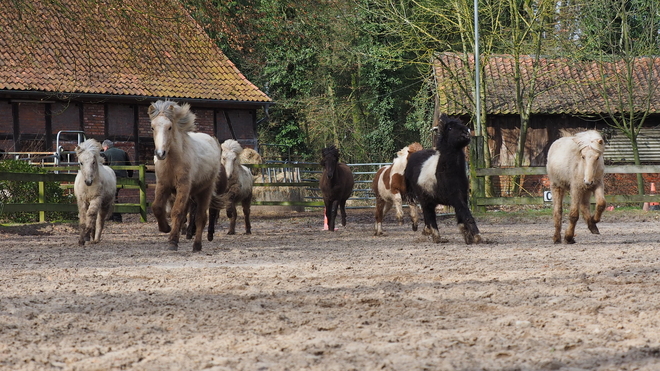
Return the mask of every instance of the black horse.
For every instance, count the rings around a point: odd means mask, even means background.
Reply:
[[[321,164],[324,168],[322,176],[320,180],[320,188],[323,196],[325,207],[325,214],[328,224],[328,230],[335,231],[335,223],[338,207],[341,212],[341,222],[342,226],[346,226],[346,216],[345,205],[353,190],[354,182],[353,174],[347,165],[339,162],[340,151],[333,145],[322,150],[322,159]]]
[[[464,148],[470,143],[471,137],[469,129],[459,120],[443,114],[440,119],[436,144],[436,150],[428,149],[416,152],[410,155],[404,174],[407,192],[407,196],[419,203],[423,211],[425,226],[423,234],[431,235],[435,243],[447,241],[440,237],[437,225],[435,207],[440,204],[452,206],[455,210],[457,222],[467,244],[478,243],[482,240],[479,230],[468,206],[468,198],[469,186]]]

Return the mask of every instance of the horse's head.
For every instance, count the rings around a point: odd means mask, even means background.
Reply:
[[[242,146],[237,141],[232,139],[228,139],[221,144],[221,163],[225,168],[228,178],[232,178],[234,171],[235,166],[238,166],[240,162],[239,157],[243,150]]]
[[[83,177],[84,181],[87,186],[91,186],[99,173],[99,167],[103,160],[100,155],[101,147],[100,143],[93,139],[88,139],[75,148],[76,155],[78,159],[80,170],[79,170]]]
[[[151,104],[148,111],[149,116],[151,120],[151,126],[155,148],[154,154],[157,159],[164,160],[167,156],[173,143],[178,141],[178,134],[194,130],[195,115],[190,110],[189,104],[185,104],[181,106],[171,101],[164,101],[160,100]]]
[[[470,143],[471,139],[470,129],[466,126],[457,118],[449,118],[446,114],[442,114],[440,118],[438,126],[433,127],[437,134],[436,149],[444,148],[459,149],[459,150],[465,147]]]
[[[604,170],[604,161],[603,157],[604,147],[604,142],[601,135],[597,131],[592,130],[576,134],[573,138],[578,147],[583,165],[584,175],[583,181],[585,186],[589,186],[593,185],[595,181],[601,178]]]
[[[335,170],[339,159],[340,153],[338,149],[333,145],[330,146],[322,150],[322,156],[321,165],[324,167],[326,176],[331,179],[334,175]]]

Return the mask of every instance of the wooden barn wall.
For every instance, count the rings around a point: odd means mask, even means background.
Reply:
[[[531,118],[525,145],[525,153],[522,166],[546,166],[548,147],[561,136],[560,130],[571,132],[576,132],[594,128],[599,129],[606,127],[604,123],[597,124],[595,121],[585,120],[577,117],[569,116],[536,115]],[[489,145],[493,167],[514,167],[518,139],[520,132],[519,117],[515,115],[507,115],[505,116],[491,116],[488,120]]]
[[[95,103],[73,102],[45,102],[33,101],[15,102],[9,99],[0,99],[0,151],[56,151],[56,135],[61,130],[84,131],[86,136],[101,141],[108,139],[127,152],[134,163],[153,163],[153,142],[148,114],[149,103]],[[243,145],[255,148],[257,144],[256,117],[256,108],[245,108],[191,107],[197,118],[197,130],[217,137],[221,141],[231,138],[236,139]],[[74,143],[60,143],[67,150],[71,150]]]

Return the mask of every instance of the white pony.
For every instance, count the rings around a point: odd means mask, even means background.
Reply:
[[[604,142],[600,133],[594,130],[579,133],[574,136],[563,137],[554,142],[548,150],[547,169],[553,200],[553,215],[555,230],[553,239],[555,243],[561,243],[562,203],[565,192],[569,191],[571,195],[571,203],[569,215],[569,224],[564,237],[565,242],[570,244],[575,243],[574,234],[575,225],[581,211],[589,229],[594,234],[600,234],[596,225],[601,219],[602,214],[606,207],[603,178],[604,174],[604,162],[603,158]],[[596,207],[595,214],[591,217],[590,208],[590,198],[593,192],[596,200]]]
[[[397,156],[391,165],[385,166],[378,170],[372,182],[372,189],[376,197],[375,226],[375,231],[374,235],[378,236],[383,234],[382,225],[382,221],[385,214],[394,206],[396,211],[396,217],[399,225],[403,225],[403,197],[405,197],[406,191],[404,173],[408,160],[409,155],[423,149],[420,143],[415,142],[397,152]],[[408,200],[413,231],[417,231],[419,218],[417,207],[412,199]]]
[[[218,175],[219,169],[220,148],[216,139],[208,134],[195,132],[195,116],[190,110],[189,104],[178,105],[174,102],[160,100],[150,105],[148,112],[151,120],[155,149],[155,160],[156,186],[155,197],[152,207],[160,232],[169,233],[168,250],[177,250],[181,231],[191,200],[196,206],[195,222],[196,226],[193,251],[201,251],[201,243],[202,233],[208,218],[207,213]],[[173,194],[174,200],[170,213],[172,224],[171,228],[167,219],[167,202]]]
[[[245,234],[251,234],[250,209],[252,197],[253,177],[251,171],[245,166],[240,163],[240,156],[243,150],[239,142],[233,139],[229,139],[221,144],[222,153],[221,158],[221,162],[225,169],[227,174],[227,184],[226,191],[220,197],[221,205],[214,205],[211,207],[226,208],[227,216],[230,220],[229,235],[235,234],[235,230],[237,215],[236,203],[241,203],[245,220]]]
[[[88,139],[75,148],[80,168],[76,176],[74,184],[74,191],[77,201],[80,231],[78,244],[82,246],[87,239],[92,243],[98,243],[101,239],[101,235],[107,216],[111,214],[113,209],[116,190],[116,175],[111,168],[103,164],[103,160],[100,154],[102,148],[100,143],[94,139]]]

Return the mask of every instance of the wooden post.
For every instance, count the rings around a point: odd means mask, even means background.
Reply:
[[[44,204],[45,202],[45,182],[43,181],[39,181],[38,184],[38,200],[39,204]],[[45,220],[45,211],[39,211],[39,222],[44,224]]]
[[[140,215],[141,213],[140,222],[147,222],[147,204],[146,187],[147,189],[146,180],[146,164],[141,164],[138,170],[138,175],[140,186]]]
[[[484,168],[485,164],[483,136],[473,136],[471,145],[469,146],[470,154],[470,178],[471,196],[470,198],[471,208],[473,212],[486,212],[486,206],[478,206],[475,199],[485,197],[485,177],[481,176],[477,176],[477,170]]]

